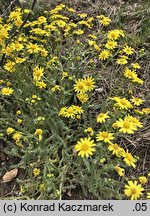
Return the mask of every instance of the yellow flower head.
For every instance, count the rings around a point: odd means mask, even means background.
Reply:
[[[99,59],[101,60],[105,60],[109,58],[111,55],[110,51],[108,50],[103,50],[99,55]]]
[[[125,118],[124,120],[120,118],[117,122],[116,120],[117,125],[120,129],[119,128],[119,132],[131,134],[133,134],[136,129],[137,131],[137,128],[133,122],[128,119]]]
[[[9,135],[13,133],[14,131],[14,129],[10,127],[8,127],[6,131],[7,134]]]
[[[105,112],[107,113],[99,113],[99,115],[97,117],[97,122],[101,122],[99,123],[105,122],[108,117],[109,119],[109,117],[108,113],[110,112]]]
[[[98,16],[96,17],[100,20],[98,21],[105,26],[107,26],[111,23],[111,19],[110,18],[103,15]]]
[[[15,62],[13,62],[9,60],[8,60],[4,66],[5,69],[9,72],[14,72],[15,70]]]
[[[132,82],[133,82],[137,83],[141,85],[145,82],[143,80],[137,77],[133,79],[132,78]]]
[[[137,128],[137,127],[142,128],[143,126],[143,124],[136,118],[130,115],[129,115],[125,117],[125,121],[126,120],[130,122],[132,122],[133,125]]]
[[[140,69],[142,67],[137,63],[133,63],[131,64],[134,69]]]
[[[116,48],[117,46],[117,42],[112,40],[108,40],[105,46],[106,48],[112,50]]]
[[[133,107],[131,103],[125,98],[115,97],[111,98],[111,99],[116,101],[115,105],[113,105],[119,109],[125,109],[126,110]]]
[[[51,91],[53,92],[60,91],[61,90],[59,85],[55,85],[52,89],[51,87]]]
[[[89,127],[83,131],[86,133],[89,133],[91,137],[92,136],[94,135],[94,132],[92,128],[90,127]]]
[[[137,181],[128,181],[128,185],[125,185],[125,189],[124,192],[127,197],[130,197],[131,200],[136,200],[143,194],[144,188],[140,185],[142,184],[137,184]]]
[[[92,155],[94,154],[92,153],[96,151],[95,148],[92,148],[97,145],[95,143],[94,145],[94,140],[91,140],[90,136],[89,138],[81,138],[80,141],[78,141],[74,148],[76,152],[77,150],[78,152],[78,156],[84,157],[84,156],[88,157]]]
[[[134,53],[134,49],[127,45],[123,48],[123,52],[127,55],[132,55]]]
[[[144,176],[140,176],[139,179],[140,183],[144,185],[147,183],[147,178]]]
[[[27,49],[27,51],[29,54],[38,53],[39,51],[39,46],[36,44],[28,43],[30,44],[26,45]]]
[[[124,73],[123,73],[126,78],[131,79],[136,79],[137,77],[137,76],[136,72],[131,70],[127,67],[124,69]]]
[[[81,114],[85,111],[82,109],[82,107],[74,105],[69,106],[71,107],[65,107],[61,108],[60,113],[59,111],[59,115],[61,115],[61,116],[74,119],[76,116],[77,118],[80,116],[77,116]]]
[[[43,183],[39,185],[39,190],[41,191],[45,191],[46,188],[44,183]]]
[[[17,132],[13,134],[13,139],[16,141],[14,142],[19,142],[21,138],[21,133],[19,132]]]
[[[108,39],[112,40],[116,40],[120,38],[120,37],[124,37],[125,35],[123,31],[118,29],[113,29],[115,30],[110,30],[108,33]]]
[[[150,192],[148,192],[147,195],[147,199],[150,199]]]
[[[108,148],[109,151],[112,151],[112,154],[118,156],[116,157],[121,157],[124,153],[125,152],[123,148],[122,148],[117,144],[116,143],[114,144],[110,142]]]
[[[123,176],[125,171],[124,169],[118,166],[117,167],[116,165],[115,170],[118,174],[119,176]]]
[[[42,133],[43,133],[42,129],[36,129],[35,133],[34,134],[34,135],[38,135],[38,138],[40,142],[42,139]]]
[[[89,94],[84,93],[80,93],[76,95],[77,97],[81,102],[82,103],[83,103],[87,102],[89,98],[88,95]]]
[[[135,164],[136,160],[132,155],[132,154],[128,152],[128,149],[125,153],[124,151],[123,158],[124,156],[124,162],[128,165],[133,167],[134,168],[137,166]]]
[[[112,139],[113,141],[114,139],[113,133],[110,133],[106,131],[101,131],[103,132],[99,132],[96,137],[96,140],[99,141],[103,141],[107,143],[107,142],[110,143]]]
[[[74,88],[75,92],[80,93],[84,93],[88,90],[86,85],[85,84],[84,80],[83,79],[80,79],[76,80],[76,81],[74,85]]]
[[[35,81],[39,81],[43,75],[44,73],[44,68],[37,66],[34,68],[33,69],[33,80]]]
[[[84,83],[87,89],[87,91],[92,91],[95,87],[94,83],[95,84],[94,78],[87,76],[89,77],[85,77],[83,80]]]
[[[117,59],[116,63],[120,65],[124,65],[128,63],[127,59],[128,61],[128,57],[123,55],[121,56]]]
[[[143,108],[142,111],[144,114],[150,114],[150,108]]]
[[[145,101],[139,98],[135,97],[133,97],[133,95],[131,100],[133,104],[137,106],[141,105],[141,104]]]
[[[40,170],[39,168],[34,168],[33,171],[34,178],[35,177],[39,176],[41,171]]]

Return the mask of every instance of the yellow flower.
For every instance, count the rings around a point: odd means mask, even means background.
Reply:
[[[59,111],[59,115],[61,115],[61,116],[74,119],[76,115],[77,118],[78,116],[77,115],[81,114],[85,111],[81,108],[83,107],[73,105],[69,107],[65,107],[61,108],[60,113]]]
[[[47,22],[47,18],[43,16],[40,16],[40,18],[39,16],[37,20],[38,24],[42,24]]]
[[[114,97],[110,99],[117,101],[116,102],[114,106],[120,109],[126,109],[126,110],[133,107],[132,106],[132,105],[126,98]]]
[[[89,138],[81,138],[80,141],[78,141],[74,148],[76,152],[77,150],[78,152],[78,156],[84,157],[84,156],[88,157],[92,155],[94,154],[92,153],[96,151],[95,148],[92,148],[97,145],[95,143],[94,145],[94,140],[91,140],[90,136]]]
[[[83,80],[84,83],[87,89],[87,91],[92,91],[95,87],[94,83],[95,84],[94,78],[87,76],[89,77],[85,77]]]
[[[13,89],[8,87],[9,88],[5,88],[5,87],[1,89],[0,93],[3,95],[9,96],[10,95],[13,93]]]
[[[84,34],[84,31],[80,29],[73,31],[73,34],[80,35]]]
[[[85,13],[80,13],[76,15],[79,16],[81,18],[86,18],[87,16],[87,14]]]
[[[117,42],[112,40],[108,40],[105,46],[106,48],[112,50],[110,49],[115,49],[117,46]]]
[[[34,134],[34,135],[38,135],[38,138],[40,142],[42,139],[42,133],[43,133],[42,129],[36,129],[35,133]]]
[[[32,95],[32,99],[37,99],[38,96],[36,95]]]
[[[74,113],[77,114],[81,114],[85,111],[82,109],[82,107],[74,105],[70,106],[74,109]]]
[[[99,162],[102,164],[107,160],[104,158],[102,158],[102,160],[101,158]]]
[[[138,69],[142,68],[141,67],[138,63],[133,63],[131,64],[133,68]]]
[[[83,79],[80,79],[76,80],[76,81],[74,85],[74,88],[75,92],[80,93],[84,93],[88,90],[86,85],[85,84],[84,80]]]
[[[3,44],[4,40],[9,37],[9,33],[8,32],[10,29],[5,26],[7,25],[1,26],[3,25],[0,25],[1,29],[0,27],[0,44]]]
[[[106,131],[101,131],[103,132],[99,132],[96,137],[96,140],[99,141],[103,141],[107,143],[108,142],[109,144],[111,140],[114,140],[113,133],[110,133]]]
[[[142,104],[142,103],[145,101],[139,98],[135,97],[132,96],[131,102],[132,101],[134,105],[138,106]]]
[[[89,34],[88,37],[93,39],[94,40],[98,39],[97,38],[97,36],[92,34]]]
[[[119,176],[123,176],[125,171],[124,168],[122,168],[118,166],[117,167],[116,165],[115,170],[119,175]]]
[[[43,89],[47,87],[46,83],[43,81],[38,81],[36,82],[36,86],[37,86],[41,89]]]
[[[23,120],[22,119],[18,119],[17,122],[19,124],[21,124]]]
[[[144,82],[143,80],[137,77],[133,79],[132,78],[132,82],[137,82],[137,83],[142,85]]]
[[[51,89],[52,92],[59,91],[61,90],[59,85],[56,85],[52,88]]]
[[[142,112],[146,114],[150,114],[150,108],[144,108],[143,107]]]
[[[94,135],[94,132],[92,128],[90,127],[89,127],[83,131],[86,133],[89,133],[91,137],[92,136]]]
[[[0,81],[0,84],[4,83],[4,80],[2,78]]]
[[[35,177],[39,176],[41,171],[40,170],[39,168],[34,168],[33,171],[34,178]]]
[[[139,176],[139,180],[141,184],[145,185],[147,182],[147,178],[145,176],[141,176],[140,178]]]
[[[17,50],[15,51],[19,51],[23,50],[24,46],[20,43],[19,42],[15,42],[11,44],[10,46],[14,51]]]
[[[4,66],[5,69],[10,72],[14,72],[15,71],[15,67],[13,66],[15,66],[15,62],[13,62],[9,60],[8,60]]]
[[[78,25],[84,25],[88,28],[91,28],[90,24],[86,21],[84,20],[82,20],[78,22]]]
[[[99,113],[99,115],[97,117],[97,122],[101,122],[99,123],[105,122],[108,117],[109,119],[109,117],[108,113],[110,112],[105,112],[107,113]]]
[[[68,107],[62,107],[61,110],[60,110],[58,115],[61,116],[59,115],[64,116],[66,115],[66,110],[67,112]]]
[[[68,73],[67,72],[63,72],[62,75],[62,79],[60,80],[62,80],[67,77],[68,77]]]
[[[72,106],[70,107],[66,110],[65,117],[69,117],[67,118],[71,117],[69,118],[75,118],[75,114],[74,109]]]
[[[150,199],[150,192],[148,192],[147,195],[147,199]]]
[[[30,44],[26,45],[27,49],[27,51],[29,54],[38,53],[39,51],[39,46],[36,44],[28,43]]]
[[[124,69],[124,73],[123,73],[126,78],[131,79],[136,79],[137,77],[137,76],[136,72],[131,70],[127,67]]]
[[[117,59],[116,63],[120,65],[124,65],[128,63],[127,58],[128,60],[128,57],[123,55],[124,56],[119,56],[121,57]]]
[[[110,18],[103,15],[97,16],[97,18],[101,20],[98,21],[105,26],[109,25],[111,21],[111,19]]]
[[[7,134],[9,135],[13,133],[14,131],[14,129],[10,127],[8,127],[6,131]]]
[[[133,125],[137,128],[137,127],[142,128],[143,126],[143,124],[136,118],[130,115],[129,115],[125,117],[125,121],[126,120],[130,122],[132,122]]]
[[[99,59],[101,60],[105,60],[112,55],[110,54],[109,50],[103,50],[99,55]]]
[[[45,191],[46,187],[45,189],[45,184],[43,183],[39,185],[39,190],[41,191]]]
[[[75,13],[76,11],[72,8],[67,8],[67,10],[71,13]]]
[[[134,53],[134,49],[127,45],[123,48],[123,52],[127,55],[132,55]]]
[[[137,184],[137,181],[128,181],[128,185],[125,185],[125,187],[124,192],[126,196],[131,198],[131,200],[136,200],[144,193],[141,193],[145,190],[144,189],[141,185],[142,184]]]
[[[13,134],[13,139],[14,139],[16,143],[20,141],[21,137],[21,133],[19,132],[17,132]]]
[[[43,75],[44,73],[44,68],[37,66],[34,68],[33,69],[33,80],[35,81],[39,81]]]
[[[120,132],[124,133],[133,134],[136,129],[137,131],[137,128],[133,122],[131,121],[128,120],[130,119],[124,119],[124,120],[120,118],[117,122],[116,120],[117,126],[118,127],[120,128],[119,131]]]
[[[143,115],[145,113],[141,111],[142,110],[134,109],[134,112],[137,114]]]
[[[80,93],[76,95],[77,97],[81,102],[82,103],[86,103],[84,102],[88,101],[89,98],[87,94],[83,93]]]
[[[17,20],[18,18],[19,17],[20,17],[22,13],[21,14],[21,9],[19,8],[17,8],[9,14],[10,21],[11,20]]]
[[[124,149],[119,146],[119,145],[115,143],[116,144],[110,143],[108,147],[108,150],[113,152],[112,153],[112,154],[118,156],[116,157],[121,157],[124,153]]]
[[[128,150],[125,152],[124,153],[122,156],[124,157],[124,162],[128,165],[133,167],[134,168],[137,166],[135,164],[136,160],[132,155],[132,154],[128,152]]]
[[[125,35],[123,31],[118,29],[115,29],[108,32],[108,39],[113,40],[117,40],[120,36],[124,37]]]
[[[26,59],[27,58],[23,58],[17,57],[15,62],[18,64],[20,63],[20,64],[24,62]]]
[[[21,114],[21,110],[17,110],[16,113],[16,115],[20,115]]]

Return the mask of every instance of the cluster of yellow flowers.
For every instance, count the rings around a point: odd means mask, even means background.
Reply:
[[[64,117],[69,118],[76,119],[74,118],[80,119],[81,115],[84,111],[82,108],[82,107],[74,105],[69,106],[71,107],[65,107],[61,108],[60,113],[59,111],[59,115]]]
[[[6,131],[6,132],[8,135],[12,135],[12,137],[15,142],[17,146],[22,147],[23,147],[22,141],[21,140],[22,136],[21,132],[15,131],[15,129],[10,127],[8,127]]]

